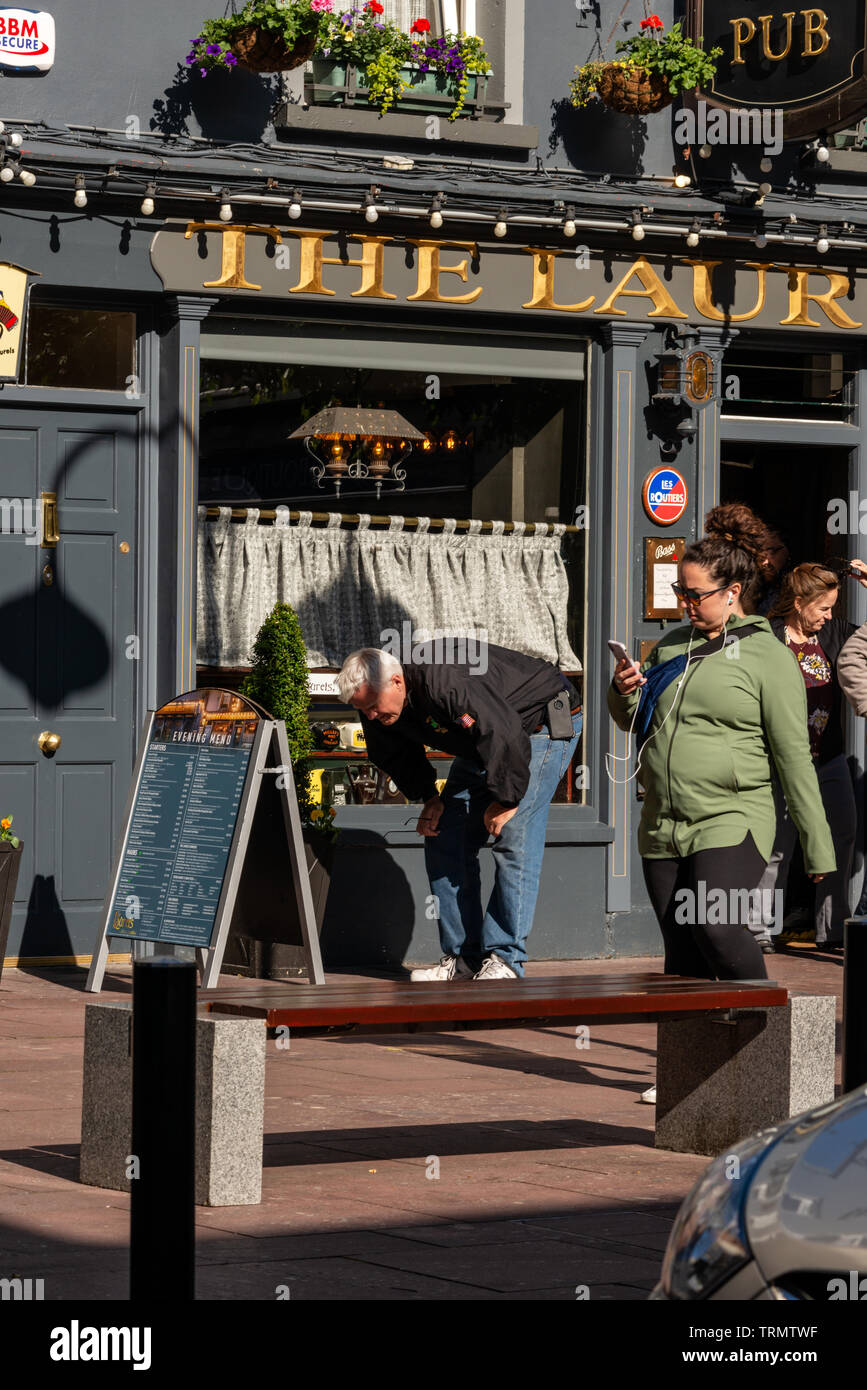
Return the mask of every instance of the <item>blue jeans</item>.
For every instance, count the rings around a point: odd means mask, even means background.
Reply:
[[[439,823],[439,835],[425,838],[426,868],[438,905],[441,950],[446,955],[461,956],[477,970],[483,957],[494,952],[521,977],[527,956],[525,945],[533,920],[543,857],[550,802],[572,758],[582,729],[583,714],[573,715],[573,740],[552,740],[546,731],[531,736],[530,784],[515,813],[492,845],[496,881],[485,913],[482,908],[479,851],[489,839],[482,817],[492,798],[487,788],[485,771],[467,759],[455,758],[442,794],[444,810]]]

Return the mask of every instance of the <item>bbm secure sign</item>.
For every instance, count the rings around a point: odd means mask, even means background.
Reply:
[[[13,68],[20,71],[32,70],[41,72],[50,69],[54,63],[55,47],[55,26],[53,17],[47,13],[36,10],[0,6],[0,68]]]

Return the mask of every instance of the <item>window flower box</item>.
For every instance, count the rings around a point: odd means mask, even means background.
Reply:
[[[378,104],[370,100],[366,68],[344,62],[335,62],[325,58],[315,58],[305,76],[305,99],[312,105],[346,106],[378,109]],[[453,110],[454,102],[445,77],[436,71],[421,73],[416,65],[407,65],[401,68],[401,74],[407,86],[393,110],[421,114],[439,114]],[[464,108],[458,113],[458,117],[475,117],[484,110],[488,74],[470,73],[468,77]]]

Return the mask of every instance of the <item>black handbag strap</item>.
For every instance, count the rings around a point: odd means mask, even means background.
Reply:
[[[697,652],[690,655],[689,660],[690,665],[695,661],[720,651],[726,643],[726,633],[725,629],[718,637],[708,642]],[[736,635],[738,640],[764,630],[762,624],[751,624],[736,630]]]

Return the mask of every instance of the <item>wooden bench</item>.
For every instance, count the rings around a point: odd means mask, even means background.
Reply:
[[[199,991],[200,1008],[210,1013],[261,1019],[267,1029],[288,1028],[290,1036],[387,1035],[488,1029],[649,1022],[658,1023],[656,1146],[678,1151],[715,1154],[758,1129],[834,1097],[834,999],[829,996],[790,996],[787,989],[771,981],[706,981],[654,973],[607,974],[476,982],[369,981],[320,985],[272,983]]]

